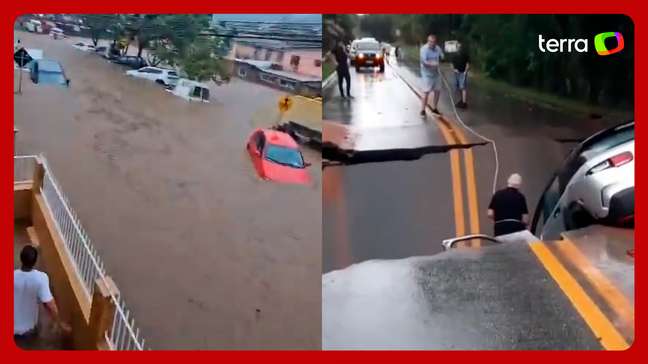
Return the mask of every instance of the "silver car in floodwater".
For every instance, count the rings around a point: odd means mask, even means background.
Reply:
[[[540,237],[544,239],[557,238],[562,231],[580,228],[596,223],[615,226],[634,226],[634,120],[600,132],[587,139],[574,148],[559,171],[555,174],[541,198],[532,223],[532,232],[537,232],[540,223],[542,223]]]

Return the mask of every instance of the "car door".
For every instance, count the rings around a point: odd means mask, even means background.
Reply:
[[[150,80],[154,81],[161,80],[164,82],[165,82],[163,72],[162,70],[154,68],[151,67],[149,73],[150,71]]]
[[[139,78],[148,78],[148,72],[147,68],[141,68],[135,71],[135,76]]]
[[[144,72],[144,78],[148,79],[149,80],[154,80],[155,76],[156,75],[152,72],[155,71],[149,67],[145,67],[143,68]]]

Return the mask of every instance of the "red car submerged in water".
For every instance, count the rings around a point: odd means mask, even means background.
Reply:
[[[311,180],[310,176],[306,168],[310,165],[304,161],[298,145],[290,135],[279,131],[268,129],[256,129],[251,135],[246,146],[248,152],[255,168],[259,176],[264,179],[278,182],[300,184],[309,184]]]

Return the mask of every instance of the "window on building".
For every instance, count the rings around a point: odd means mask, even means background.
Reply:
[[[283,88],[289,89],[291,90],[295,90],[296,84],[295,82],[286,80],[284,79],[280,79],[279,81],[279,85]]]
[[[277,51],[276,58],[276,62],[280,63],[283,62],[284,56],[284,52],[282,51]]]
[[[321,67],[322,63],[321,59],[315,59],[314,62],[314,66],[317,67]]]
[[[264,73],[261,73],[260,76],[259,76],[262,81],[270,83],[274,83],[275,81],[275,77],[269,75]]]
[[[272,54],[272,50],[268,49],[265,54],[265,59],[266,61],[270,61]]]
[[[294,71],[297,71],[299,66],[300,60],[300,56],[298,55],[292,55],[291,57],[290,64]]]

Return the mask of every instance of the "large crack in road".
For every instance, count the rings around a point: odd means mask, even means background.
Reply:
[[[476,143],[442,145],[433,145],[415,148],[398,148],[378,150],[354,150],[344,149],[332,143],[323,143],[322,147],[323,167],[334,165],[347,165],[394,161],[407,161],[416,160],[428,154],[439,154],[446,153],[454,149],[467,149],[488,144],[487,142],[478,142]]]

